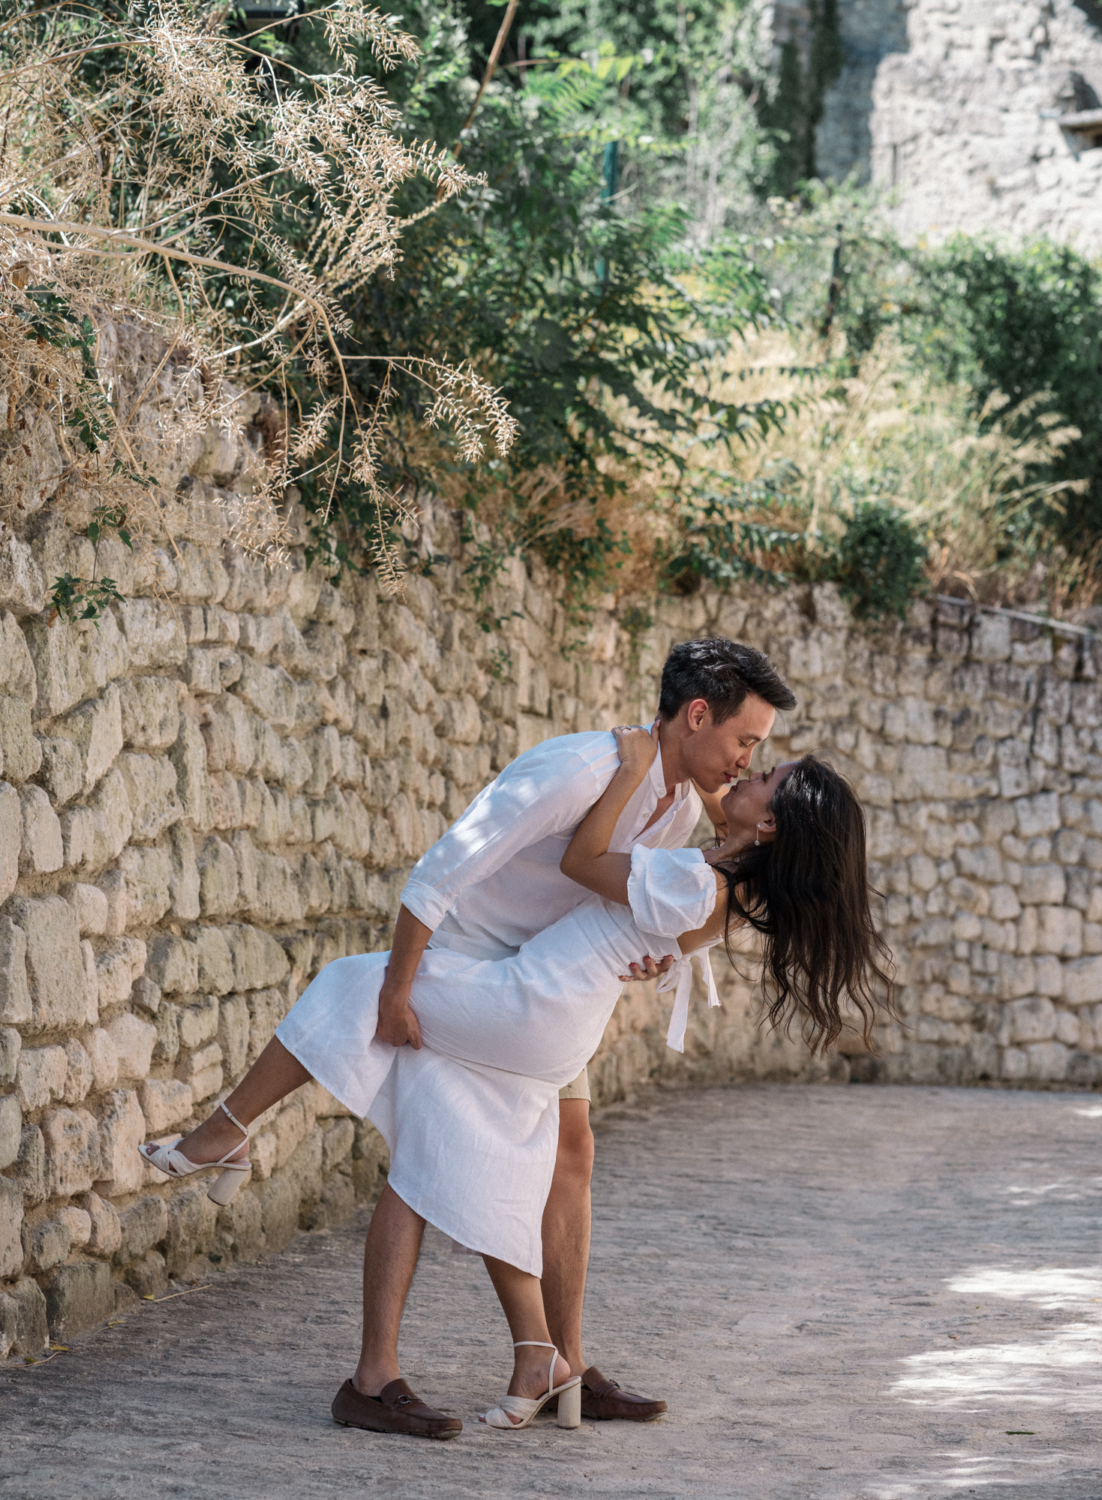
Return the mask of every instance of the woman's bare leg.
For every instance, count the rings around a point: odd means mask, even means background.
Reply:
[[[552,1343],[548,1330],[540,1282],[538,1278],[500,1260],[484,1255],[485,1265],[506,1317],[514,1341],[529,1340],[544,1344]],[[548,1369],[552,1351],[548,1348],[530,1347],[514,1348],[514,1368],[507,1394],[536,1399],[548,1390]],[[571,1369],[560,1353],[555,1360],[553,1383],[557,1386],[570,1377]]]
[[[311,1078],[310,1072],[274,1037],[263,1050],[250,1070],[226,1099],[226,1106],[246,1127],[262,1113]],[[247,1147],[235,1125],[220,1108],[181,1141],[180,1148],[187,1159],[196,1162],[217,1161],[239,1145],[241,1150],[233,1155],[245,1155]]]

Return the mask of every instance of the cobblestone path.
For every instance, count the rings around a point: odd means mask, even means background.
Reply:
[[[507,1336],[479,1260],[452,1255],[441,1236],[431,1233],[404,1329],[405,1372],[422,1394],[462,1415],[465,1433],[445,1446],[335,1428],[327,1407],[357,1347],[359,1245],[365,1216],[333,1232],[299,1238],[283,1256],[215,1276],[211,1288],[129,1314],[121,1325],[85,1336],[48,1363],[0,1372],[0,1495],[18,1500],[296,1500],[380,1495],[405,1500],[527,1496],[730,1497],[734,1500],[921,1500],[988,1494],[995,1500],[1098,1500],[1102,1495],[1102,1282],[1098,1235],[1102,1188],[1102,1101],[1097,1095],[913,1088],[750,1086],[657,1096],[606,1112],[599,1123],[595,1238],[588,1316],[590,1358],[625,1383],[667,1396],[670,1416],[648,1426],[585,1423],[575,1434],[548,1424],[515,1436],[477,1428],[473,1414],[505,1388]]]

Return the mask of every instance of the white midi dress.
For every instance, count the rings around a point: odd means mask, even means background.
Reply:
[[[410,1207],[462,1245],[540,1276],[542,1272],[541,1221],[557,1154],[558,1089],[578,1075],[596,1050],[623,986],[619,976],[644,953],[673,953],[676,962],[664,986],[677,989],[670,1041],[683,1037],[691,979],[689,956],[682,954],[675,938],[704,924],[716,905],[716,877],[697,849],[663,850],[636,846],[628,889],[630,908],[593,896],[521,946],[514,956],[480,960],[444,947],[425,951],[415,975],[410,998],[422,1030],[423,1048],[393,1047],[375,1039],[380,990],[389,954],[368,954],[340,959],[323,968],[278,1027],[275,1034],[316,1080],[357,1116],[371,1119],[391,1149],[390,1186]],[[702,956],[711,1003],[717,1003],[706,955]]]

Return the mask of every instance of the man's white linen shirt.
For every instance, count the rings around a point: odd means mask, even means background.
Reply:
[[[607,787],[620,764],[613,733],[593,731],[553,738],[519,756],[482,792],[414,868],[400,900],[417,919],[434,930],[429,946],[451,948],[477,958],[491,959],[513,955],[522,943],[566,914],[590,893],[560,872],[559,864],[578,824]],[[685,845],[698,820],[702,804],[690,781],[678,784],[671,807],[650,828],[646,826],[666,792],[660,749],[648,774],[619,817],[610,846],[611,852],[629,852],[633,846],[676,848]]]

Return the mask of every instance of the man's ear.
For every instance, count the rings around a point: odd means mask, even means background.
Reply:
[[[699,698],[690,701],[686,709],[686,721],[689,729],[695,731],[699,729],[710,712],[709,706],[706,700]]]

